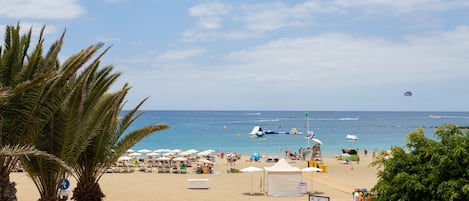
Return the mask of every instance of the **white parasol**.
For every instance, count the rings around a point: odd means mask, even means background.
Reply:
[[[202,158],[203,159],[199,159],[198,161],[204,163],[213,164],[215,163],[206,159]]]
[[[155,152],[151,152],[151,153],[146,154],[146,156],[150,156],[151,157],[156,156],[160,156],[160,154]]]
[[[129,156],[132,157],[137,157],[143,155],[141,153],[137,153],[133,152],[135,153],[130,153]]]
[[[171,160],[175,161],[187,161],[188,159],[184,157],[177,157]]]
[[[174,149],[169,151],[171,152],[169,153],[179,153],[183,151],[179,149]]]
[[[118,158],[118,161],[128,161],[132,160],[132,158],[128,156],[122,156]]]
[[[257,167],[251,166],[249,166],[249,167],[241,169],[240,171],[243,172],[249,172],[251,175],[251,190],[250,195],[253,195],[254,194],[253,185],[253,178],[252,173],[255,172],[259,172],[264,170],[262,169]]]
[[[200,152],[196,155],[200,157],[209,155],[213,153],[215,151],[211,150],[207,150]]]
[[[310,187],[311,185],[310,189],[311,187],[310,192],[313,193],[314,193],[313,188],[313,179],[312,172],[318,172],[322,171],[322,169],[314,167],[309,167],[307,168],[303,168],[302,171],[305,172],[311,172],[310,179],[311,177]]]
[[[171,159],[166,157],[163,157],[165,156],[157,158],[154,160],[161,161],[168,161]]]
[[[153,151],[149,149],[141,149],[136,152],[141,153],[150,153]]]
[[[172,150],[168,149],[156,149],[158,150],[154,150],[154,152],[161,153],[165,152],[169,152]]]
[[[193,154],[197,152],[198,152],[198,151],[194,149],[189,149],[191,150],[187,150],[179,153],[179,155],[184,156],[188,156]]]

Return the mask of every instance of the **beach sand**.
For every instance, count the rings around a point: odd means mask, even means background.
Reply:
[[[265,192],[262,192],[261,183],[264,172],[246,173],[227,173],[226,169],[231,168],[225,160],[217,158],[214,168],[215,174],[196,174],[188,167],[188,174],[176,174],[149,172],[147,173],[137,171],[132,173],[106,173],[100,181],[101,188],[106,196],[104,200],[115,201],[152,201],[156,200],[173,201],[240,201],[245,200],[268,201],[303,201],[308,200],[308,195],[297,197],[277,197],[267,196]],[[328,167],[328,173],[308,172],[303,172],[303,180],[308,183],[307,189],[310,190],[311,174],[313,177],[313,188],[315,195],[330,197],[330,201],[347,201],[352,200],[352,191],[356,188],[364,188],[371,189],[377,181],[377,172],[376,168],[368,166],[372,158],[362,156],[359,164],[353,161],[352,165],[342,164],[341,161],[331,158],[324,158],[324,162]],[[37,200],[39,195],[34,184],[26,173],[11,173],[11,180],[17,183],[17,191],[18,200]],[[240,169],[251,166],[262,168],[274,165],[274,163],[268,163],[263,159],[259,162],[250,162],[242,160],[250,158],[244,155],[236,164],[233,168]],[[187,189],[186,183],[187,179],[209,179],[210,189]],[[307,161],[296,160],[292,161],[288,160],[290,164],[299,168],[303,168],[307,167]],[[71,178],[70,194],[75,186],[76,182]],[[254,195],[250,195],[252,185],[255,193]],[[253,180],[251,187],[251,173]]]

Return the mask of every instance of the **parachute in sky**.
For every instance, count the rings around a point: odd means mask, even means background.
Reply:
[[[404,94],[404,96],[412,96],[412,92],[410,91],[405,91]]]

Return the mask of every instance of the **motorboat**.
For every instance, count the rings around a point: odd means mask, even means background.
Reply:
[[[256,135],[257,137],[261,137],[265,134],[263,130],[260,126],[255,126],[250,133],[250,135]]]
[[[354,141],[358,140],[358,137],[356,135],[348,134],[347,133],[346,138],[347,140]]]

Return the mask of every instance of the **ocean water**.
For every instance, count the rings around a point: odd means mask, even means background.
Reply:
[[[305,136],[309,121],[309,130],[313,131],[318,139],[322,141],[321,149],[323,156],[332,156],[341,154],[341,148],[355,148],[373,150],[388,150],[392,146],[406,146],[406,136],[420,127],[424,128],[426,135],[432,138],[436,127],[449,123],[464,126],[469,126],[469,112],[375,112],[329,111],[309,112],[309,118],[305,117],[305,112],[299,111],[146,111],[131,127],[129,131],[140,128],[146,125],[160,123],[166,123],[172,127],[168,130],[157,132],[136,144],[132,149],[179,149],[184,150],[193,149],[202,150],[211,149],[226,152],[237,152],[247,156],[257,151],[263,155],[276,155],[283,156],[286,149],[296,151],[301,147],[313,146],[313,142],[306,140]],[[260,138],[248,135],[255,126],[260,126],[265,130],[271,130],[279,132],[289,132],[292,127],[303,133],[298,135],[280,134],[270,134]],[[347,134],[352,134],[358,137],[358,141],[349,141],[345,138]]]

